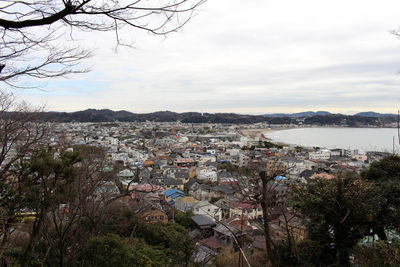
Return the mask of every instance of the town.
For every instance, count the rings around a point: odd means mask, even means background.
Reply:
[[[206,264],[228,248],[234,251],[243,247],[261,253],[266,250],[263,226],[265,218],[260,202],[255,196],[261,185],[253,180],[256,171],[263,167],[274,170],[267,186],[271,197],[268,201],[268,217],[271,236],[275,242],[284,242],[288,237],[288,231],[297,241],[307,237],[306,227],[302,222],[302,215],[293,213],[286,205],[287,191],[291,184],[305,182],[309,179],[333,179],[335,175],[344,171],[359,172],[372,162],[380,160],[390,154],[381,152],[369,152],[361,154],[356,150],[299,147],[295,145],[276,144],[264,137],[263,133],[283,128],[260,123],[249,125],[221,124],[191,124],[176,122],[161,123],[157,122],[129,123],[56,123],[52,125],[50,146],[72,151],[75,146],[92,146],[101,147],[106,152],[107,166],[116,172],[116,180],[100,184],[97,192],[117,196],[124,192],[129,192],[126,196],[118,200],[132,210],[143,224],[163,223],[181,220],[186,216],[189,235],[196,240],[195,262]]]

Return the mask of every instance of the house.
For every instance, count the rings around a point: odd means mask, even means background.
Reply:
[[[197,180],[193,178],[190,178],[187,183],[184,184],[184,188],[185,192],[189,192],[190,190],[194,190],[193,189],[198,187],[199,185],[199,183],[197,183]]]
[[[213,235],[212,234],[212,228],[217,225],[216,224],[212,218],[206,215],[204,215],[198,214],[200,215],[195,215],[191,217],[192,223],[193,221],[192,228],[193,229],[199,229],[202,233],[207,235],[208,236],[202,235],[206,237]]]
[[[214,235],[207,238],[202,239],[198,242],[202,245],[214,251],[219,252],[224,246],[223,242],[216,236]]]
[[[326,160],[330,159],[331,155],[331,151],[326,149],[324,149],[319,151],[313,152],[309,152],[308,157],[309,155],[309,159],[318,160]]]
[[[134,179],[135,174],[130,170],[129,169],[125,169],[121,171],[120,171],[117,175],[120,181],[122,182],[127,181],[125,182],[129,182]]]
[[[157,185],[149,184],[136,184],[130,187],[131,191],[132,189],[131,198],[137,202],[139,202],[143,200],[151,200],[151,201],[160,203],[163,198],[162,192],[166,190],[162,187]]]
[[[149,184],[135,184],[137,185],[133,185],[131,188],[132,191],[141,192],[149,193],[150,192],[161,192],[166,190],[162,187],[157,185]]]
[[[272,220],[270,224],[270,233],[272,238],[278,241],[286,241],[288,238],[288,230],[290,234],[290,238],[296,241],[301,241],[307,237],[307,231],[306,227],[303,223],[303,219],[294,214],[290,214],[288,211],[283,214],[281,213],[277,218]]]
[[[196,171],[196,173],[197,179],[206,182],[216,182],[218,177],[217,174],[217,172],[212,168],[206,168],[202,167],[204,168],[198,168]]]
[[[179,211],[185,212],[189,210],[193,210],[193,206],[199,201],[197,200],[192,197],[188,196],[189,197],[182,197],[178,198],[174,201],[175,203],[174,205],[176,209],[181,210]]]
[[[139,179],[140,181],[144,180],[149,181],[149,180],[151,177],[151,172],[146,168],[142,169],[139,172]]]
[[[184,185],[182,180],[171,178],[169,177],[163,180],[163,186],[168,189],[175,188],[173,189],[184,190]]]
[[[311,177],[315,179],[320,179],[331,180],[335,178],[335,176],[331,174],[325,173],[317,173],[319,174],[315,174]]]
[[[204,184],[198,184],[198,186],[189,191],[189,194],[195,198],[199,200],[210,200],[211,196],[211,188],[208,186]]]
[[[185,193],[179,190],[172,188],[170,189],[163,192],[163,193],[165,197],[165,201],[170,205],[173,205],[175,200],[180,197],[185,197]]]
[[[215,156],[205,155],[201,155],[200,157],[199,155],[198,161],[199,165],[204,165],[208,162],[210,163],[214,162],[214,163],[216,162],[216,158]],[[214,151],[215,153],[215,150]]]
[[[187,170],[185,171],[179,171],[175,173],[174,174],[175,177],[174,178],[182,181],[183,183],[184,184],[188,182],[189,180],[189,171]]]
[[[237,216],[242,216],[242,215],[247,217],[250,219],[257,219],[262,217],[262,211],[261,204],[256,205],[256,204],[245,202],[231,202],[230,204],[229,202],[230,210],[230,217]]]
[[[256,249],[260,251],[265,251],[266,249],[265,236],[259,235],[254,237],[253,246]]]
[[[180,168],[183,167],[192,167],[196,166],[196,163],[194,159],[190,158],[177,158],[174,163],[174,165]]]
[[[301,240],[305,239],[307,236],[307,229],[303,222],[302,218],[293,214],[287,213],[284,215],[286,216],[282,215],[278,218],[278,225],[285,229],[285,235],[287,238],[287,233],[286,228],[288,229],[294,239],[298,241]]]
[[[144,222],[146,224],[150,224],[159,222],[166,223],[168,222],[168,218],[167,215],[160,205],[155,203],[149,202],[144,202],[138,210],[136,210],[136,215],[140,221]]]
[[[211,196],[214,198],[220,198],[228,196],[233,196],[236,192],[240,192],[240,190],[239,186],[232,184],[234,185],[228,184],[222,184],[215,186],[210,189],[211,193]]]
[[[199,201],[193,204],[193,212],[196,214],[200,214],[207,215],[212,218],[218,221],[219,220],[222,218],[222,212],[220,208],[212,204],[207,201]]]
[[[240,239],[244,237],[248,232],[252,232],[253,229],[248,222],[248,217],[243,217],[235,216],[228,219],[226,219],[217,224],[213,229],[214,231],[214,235],[222,242],[224,246],[229,245],[233,247],[237,245],[234,239],[240,242]]]
[[[155,164],[154,161],[153,161],[147,160],[149,161],[144,161],[142,164],[145,166],[143,167],[148,167],[153,168]]]

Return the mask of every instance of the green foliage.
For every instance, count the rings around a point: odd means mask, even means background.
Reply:
[[[183,226],[184,228],[189,229],[189,228],[191,224],[191,217],[195,215],[192,210],[187,210],[189,211],[183,212],[179,211],[175,216],[175,222]]]
[[[256,146],[253,145],[249,147],[245,146],[242,146],[241,149],[242,150],[246,151],[244,150],[250,150],[251,151],[255,150]]]
[[[400,242],[397,240],[390,242],[380,240],[372,244],[365,245],[361,245],[356,248],[354,252],[356,261],[360,266],[371,267],[380,266],[384,266],[391,267],[400,266]]]
[[[156,267],[157,266],[168,266],[170,261],[170,260],[166,254],[164,249],[155,246],[151,246],[142,240],[134,240],[133,259],[133,266],[144,266],[148,267],[152,266]]]
[[[338,256],[336,260],[339,265],[349,265],[349,252],[363,236],[364,232],[367,231],[369,220],[375,215],[377,207],[377,199],[376,195],[377,189],[374,184],[363,180],[351,174],[345,174],[331,180],[319,179],[309,180],[307,185],[293,187],[291,200],[293,207],[299,211],[309,219],[306,223],[308,228],[309,238],[318,245],[319,253],[328,250],[331,246]]]
[[[381,240],[386,240],[385,229],[389,228],[396,229],[398,232],[400,228],[400,208],[399,210],[400,202],[400,156],[393,155],[376,162],[372,163],[370,167],[362,172],[362,176],[365,180],[374,182],[378,185],[379,207],[378,211],[376,214],[371,223],[373,231],[378,235]]]
[[[272,142],[268,141],[264,141],[263,143],[263,147],[266,148],[276,148],[280,149],[283,147],[280,145],[278,145]]]
[[[123,238],[115,234],[110,234],[103,236],[95,237],[90,240],[89,241],[83,254],[83,258],[80,265],[85,266],[102,266],[106,267],[125,266],[143,266],[147,267],[166,266],[170,266],[170,260],[165,253],[163,249],[153,246],[151,246],[142,240]]]
[[[231,173],[235,173],[235,172],[243,176],[250,176],[255,171],[248,167],[241,167],[234,165],[230,163],[225,163],[223,164],[218,164],[217,167],[219,169],[223,169]]]
[[[157,223],[143,226],[139,231],[140,235],[149,245],[156,246],[163,249],[170,259],[171,260],[170,265],[187,265],[191,260],[191,258],[195,249],[195,244],[192,238],[188,234],[187,230],[182,226],[178,224],[174,223]]]
[[[296,146],[295,148],[296,152],[301,152],[305,149],[301,146]]]
[[[390,182],[394,180],[400,180],[400,157],[396,155],[392,155],[377,162],[372,163],[370,167],[362,173],[363,178],[371,181],[375,181],[381,183]]]
[[[133,256],[132,249],[125,240],[117,235],[113,234],[109,234],[103,237],[94,237],[89,241],[84,254],[84,262],[89,264],[86,266],[98,266],[111,267],[118,266],[125,267],[132,266],[133,262]]]
[[[128,237],[135,236],[137,227],[139,223],[137,218],[134,212],[127,208],[120,207],[116,205],[112,205],[103,208],[102,216],[95,222],[95,225],[89,224],[90,227],[96,228],[97,233],[103,234],[107,234],[112,233],[120,235],[122,237]]]

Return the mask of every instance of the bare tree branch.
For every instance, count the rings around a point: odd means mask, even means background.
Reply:
[[[77,65],[84,59],[93,55],[90,51],[79,46],[74,39],[72,34],[73,30],[94,31],[115,31],[117,48],[120,45],[131,46],[131,42],[125,43],[120,37],[120,30],[124,27],[145,31],[157,35],[164,35],[178,30],[191,19],[195,10],[207,0],[134,0],[111,1],[81,0],[15,1],[5,0],[0,2],[0,81],[14,86],[17,78],[26,76],[36,78],[49,78],[63,76],[72,73],[84,73],[88,69],[76,69]],[[68,43],[72,43],[72,47],[64,47],[59,43]]]

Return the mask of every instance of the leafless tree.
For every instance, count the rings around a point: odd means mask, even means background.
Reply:
[[[11,229],[16,220],[17,214],[24,206],[24,200],[19,192],[23,191],[20,178],[25,170],[20,166],[23,159],[30,157],[34,152],[39,150],[41,143],[46,142],[48,130],[48,125],[40,119],[38,115],[40,110],[34,110],[25,103],[19,103],[12,94],[0,90],[0,194],[1,228],[0,256],[2,255],[4,248],[8,241]]]
[[[179,29],[189,21],[197,7],[207,0],[78,0],[28,0],[18,1],[2,0],[0,4],[0,81],[12,86],[17,86],[15,82],[17,78],[26,76],[36,78],[48,78],[62,76],[72,73],[86,72],[88,69],[76,67],[79,62],[92,55],[91,51],[82,47],[74,37],[74,31],[96,31],[101,32],[114,31],[117,45],[130,45],[131,43],[122,41],[120,30],[124,27],[141,30],[157,35],[165,35]]]
[[[249,166],[253,173],[244,180],[241,181],[241,193],[243,200],[256,205],[261,204],[263,224],[262,228],[264,232],[265,240],[265,244],[269,261],[272,266],[279,266],[279,261],[278,256],[275,249],[270,230],[270,226],[272,215],[272,208],[278,204],[277,193],[276,188],[278,184],[274,181],[277,176],[284,175],[291,169],[278,161],[279,160],[271,159],[264,162],[253,163]]]

